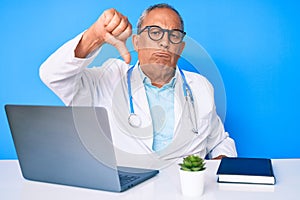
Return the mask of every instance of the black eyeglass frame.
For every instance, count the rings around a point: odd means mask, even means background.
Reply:
[[[182,42],[184,37],[185,37],[186,34],[187,33],[179,29],[174,29],[170,30],[168,29],[164,29],[159,26],[155,25],[150,25],[152,26],[146,26],[138,32],[138,35],[145,31],[147,28],[148,35],[150,39],[154,41],[158,41],[162,39],[164,36],[165,32],[168,32],[168,40],[173,44],[178,44]],[[152,28],[157,28],[161,30],[162,32],[162,34],[160,38],[158,39],[153,39],[150,34],[150,29]],[[175,31],[179,31],[182,35],[182,37],[181,37],[179,42],[174,42],[172,41],[170,36],[172,32],[174,32]]]

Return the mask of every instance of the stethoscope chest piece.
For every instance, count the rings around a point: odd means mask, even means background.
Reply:
[[[189,114],[191,119],[191,122],[193,127],[192,131],[196,134],[198,133],[197,121],[196,116],[194,104],[194,100],[191,88],[190,87],[187,83],[185,76],[182,70],[178,67],[180,73],[183,81],[183,92],[186,100],[189,101],[190,101],[191,107],[192,108],[188,107]],[[131,88],[131,81],[130,81],[132,73],[134,66],[132,66],[128,69],[127,76],[128,98],[129,100],[130,113],[128,117],[128,122],[131,127],[137,128],[141,127],[142,122],[141,118],[137,115],[135,113],[133,105],[133,100]]]
[[[128,118],[128,122],[130,125],[131,126],[135,128],[139,128],[141,125],[141,118],[137,115],[135,113],[131,113]]]

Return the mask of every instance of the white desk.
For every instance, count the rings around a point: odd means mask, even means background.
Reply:
[[[174,165],[164,169],[155,177],[141,184],[122,193],[116,193],[66,186],[30,181],[24,179],[21,174],[18,162],[17,160],[0,160],[0,200],[18,200],[22,199],[27,200],[53,200],[68,199],[77,200],[81,199],[88,200],[108,200],[106,199],[116,200],[120,199],[125,200],[144,200],[149,199],[153,200],[157,199],[172,200],[179,200],[186,199],[191,200],[195,199],[216,200],[224,200],[228,199],[233,200],[246,200],[248,199],[255,200],[259,199],[266,200],[270,199],[275,200],[295,200],[300,199],[300,159],[277,159],[272,160],[275,175],[277,179],[277,183],[273,186],[267,185],[258,185],[218,183],[216,173],[220,161],[207,161],[207,171],[204,195],[200,198],[189,198],[181,195],[178,170],[178,166]]]

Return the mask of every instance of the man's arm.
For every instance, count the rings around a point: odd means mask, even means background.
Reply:
[[[126,40],[131,34],[131,26],[126,17],[121,14],[114,9],[110,9],[105,11],[91,27],[82,34],[72,40],[67,42],[49,57],[40,67],[40,76],[42,80],[55,94],[59,96],[66,105],[70,105],[78,90],[82,89],[81,85],[88,86],[94,79],[99,78],[95,73],[83,73],[88,70],[85,69],[93,60],[97,56],[98,50],[105,42],[115,46],[123,56],[123,57],[126,62],[130,62],[130,56],[125,45]],[[91,95],[88,90],[86,90],[86,95]]]
[[[91,27],[84,33],[75,50],[75,57],[80,58],[84,58],[96,49],[103,45],[104,43],[108,43],[116,47],[127,64],[130,62],[130,55],[126,47],[126,42],[127,38],[131,35],[132,31],[132,27],[127,18],[120,13],[114,9],[110,9],[105,11]]]
[[[230,138],[228,133],[226,132],[225,132],[223,124],[215,111],[214,111],[211,117],[211,121],[210,128],[211,133],[209,137],[208,138],[208,143],[207,148],[209,153],[209,157],[213,159],[220,159],[224,157],[236,157],[237,153],[234,140]]]
[[[210,115],[209,131],[210,133],[207,139],[207,147],[208,157],[212,159],[220,159],[224,157],[236,157],[237,153],[234,140],[230,138],[228,133],[226,132],[225,131],[224,126],[222,122],[217,113],[215,103],[213,102],[213,106]],[[213,101],[214,100],[214,89],[210,82],[206,82],[212,96]]]

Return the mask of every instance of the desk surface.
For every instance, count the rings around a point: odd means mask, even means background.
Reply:
[[[28,200],[68,199],[77,200],[81,199],[88,200],[109,200],[107,199],[116,200],[120,199],[125,200],[167,199],[178,200],[188,199],[223,200],[229,199],[234,200],[261,199],[266,200],[270,199],[274,200],[278,199],[282,200],[299,199],[300,193],[300,188],[299,184],[300,176],[300,159],[272,159],[274,172],[277,180],[276,185],[260,185],[240,184],[218,183],[216,173],[220,161],[207,160],[207,164],[205,188],[204,195],[200,198],[190,198],[186,197],[181,194],[178,167],[177,165],[173,165],[161,170],[157,176],[129,190],[122,193],[114,193],[74,187],[52,184],[30,181],[24,179],[21,174],[19,165],[17,160],[0,160],[0,195],[2,200],[17,200],[21,199]]]

